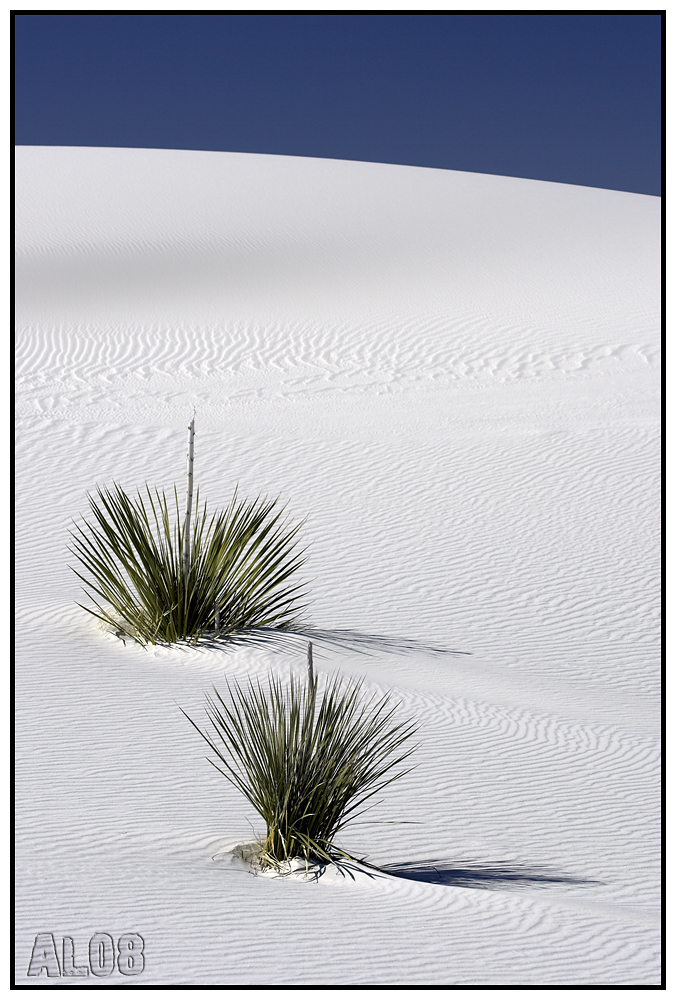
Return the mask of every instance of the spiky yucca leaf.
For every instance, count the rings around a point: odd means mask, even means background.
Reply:
[[[275,499],[238,500],[236,491],[228,508],[209,517],[197,494],[187,575],[183,561],[183,525],[176,488],[174,492],[175,514],[172,518],[165,493],[148,489],[132,498],[117,484],[112,490],[98,489],[98,499],[88,496],[93,517],[73,529],[71,550],[82,564],[83,572],[75,571],[97,609],[84,608],[122,633],[144,643],[195,641],[214,629],[218,617],[220,636],[268,626],[286,630],[298,624],[303,589],[290,580],[305,558],[296,543],[300,526],[290,527]]]
[[[395,710],[388,695],[361,702],[363,682],[336,677],[328,681],[319,695],[317,681],[301,683],[292,677],[287,687],[270,675],[266,691],[259,682],[250,681],[245,688],[229,684],[227,702],[215,689],[213,697],[207,696],[207,715],[212,727],[207,733],[186,715],[217,757],[210,762],[242,792],[266,823],[266,839],[259,859],[263,866],[279,867],[284,861],[301,856],[307,863],[351,857],[335,845],[336,833],[355,816],[369,798],[411,769],[397,770],[416,747],[403,747],[418,728],[411,722],[393,722]]]

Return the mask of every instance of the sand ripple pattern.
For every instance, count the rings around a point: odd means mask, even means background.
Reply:
[[[659,980],[659,607],[659,200],[625,193],[420,168],[241,154],[30,147],[17,152],[16,702],[17,762],[17,975],[24,984],[32,943],[39,931],[74,937],[77,957],[95,931],[143,934],[147,943],[145,986],[644,987]],[[318,672],[360,676],[374,695],[391,689],[404,716],[421,724],[414,768],[345,832],[341,843],[387,870],[382,879],[323,877],[316,885],[253,876],[224,852],[260,827],[245,799],[204,761],[203,745],[178,708],[198,716],[211,683],[304,673],[305,634],[272,644],[145,650],[105,634],[77,604],[84,599],[67,551],[70,529],[96,485],[172,487],[185,481],[186,424],[197,407],[196,478],[211,506],[227,504],[233,492],[281,496],[310,546],[305,575],[313,599],[307,614]]]
[[[556,340],[552,332],[546,339],[541,331],[505,328],[487,318],[473,318],[461,323],[432,317],[424,322],[399,319],[397,323],[321,328],[308,323],[283,325],[238,324],[227,327],[140,328],[20,327],[17,333],[17,370],[19,389],[38,390],[46,382],[60,382],[72,389],[134,377],[147,380],[156,375],[178,375],[191,379],[217,374],[251,378],[264,373],[277,375],[275,384],[232,390],[262,399],[274,394],[290,397],[312,397],[319,394],[386,392],[465,381],[478,384],[613,374],[618,372],[656,368],[659,363],[659,348],[653,343],[578,344],[543,346],[542,339]]]
[[[616,725],[592,724],[503,705],[394,688],[404,716],[413,712],[423,725],[416,770],[386,794],[376,809],[344,833],[343,843],[383,866],[434,864],[484,872],[513,864],[551,876],[535,883],[485,878],[472,885],[398,878],[322,881],[315,887],[257,878],[216,858],[223,842],[246,836],[256,820],[222,778],[205,768],[195,734],[176,726],[177,703],[197,713],[208,672],[221,684],[223,660],[217,653],[162,651],[156,656],[110,643],[96,655],[79,656],[73,672],[72,634],[82,628],[73,619],[69,634],[58,629],[39,643],[55,669],[53,682],[27,676],[20,686],[20,815],[40,807],[40,827],[24,826],[17,853],[21,869],[30,875],[20,903],[18,961],[30,950],[31,916],[39,906],[49,926],[83,936],[96,917],[117,934],[126,930],[131,915],[153,948],[148,984],[172,983],[177,975],[173,949],[182,941],[179,975],[196,984],[272,982],[286,984],[331,983],[339,968],[341,984],[442,985],[641,985],[657,981],[659,915],[654,906],[659,825],[653,818],[659,754],[654,739],[640,738]],[[276,913],[292,904],[295,932],[317,938],[307,960],[281,964],[275,959],[287,938]],[[271,666],[283,678],[295,659],[262,653],[229,657],[228,674],[240,678]],[[63,775],[77,791],[66,805],[45,774],[47,747],[58,745]],[[160,888],[169,881],[182,909],[178,929]],[[149,683],[154,676],[153,728],[146,727]],[[100,681],[111,686],[105,705],[95,694]],[[212,970],[221,966],[224,947],[228,967],[217,980]],[[46,697],[53,711],[45,719],[39,706]],[[80,902],[76,916],[70,907],[74,892]],[[196,880],[201,886],[199,900],[191,889]],[[266,948],[251,946],[263,937]],[[640,840],[640,856],[631,849]]]

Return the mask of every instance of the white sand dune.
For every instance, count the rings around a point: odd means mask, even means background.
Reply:
[[[659,200],[648,196],[452,171],[274,156],[157,150],[23,147],[17,151],[17,981],[24,984],[36,934],[72,937],[78,965],[94,932],[143,935],[146,967],[137,980],[88,976],[88,985],[648,986],[659,983],[659,739],[658,524]],[[234,646],[224,649],[142,648],[107,637],[77,604],[84,596],[69,566],[68,529],[96,484],[183,484],[188,420],[197,408],[196,479],[211,504],[225,504],[233,491],[281,495],[305,525],[317,667],[365,678],[368,691],[391,690],[421,726],[417,766],[343,835],[343,846],[393,871],[389,878],[323,876],[316,882],[254,877],[222,849],[260,828],[252,808],[204,761],[204,749],[178,709],[200,715],[204,690],[229,678],[304,670],[304,648]]]

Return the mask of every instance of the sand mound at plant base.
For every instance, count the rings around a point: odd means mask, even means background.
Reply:
[[[316,882],[321,878],[325,884],[339,884],[343,882],[367,882],[376,877],[384,877],[384,875],[369,871],[355,862],[347,861],[343,863],[306,863],[303,858],[293,858],[274,866],[261,862],[262,844],[257,841],[245,842],[224,846],[211,859],[222,867],[228,867],[240,870],[244,869],[257,876],[289,879],[302,882]]]

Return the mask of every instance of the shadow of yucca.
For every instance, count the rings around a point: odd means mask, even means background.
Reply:
[[[214,649],[222,648],[225,644],[273,648],[279,651],[297,653],[305,649],[309,639],[316,647],[341,651],[359,652],[364,655],[382,652],[396,654],[453,655],[470,656],[471,653],[433,645],[406,638],[380,635],[352,630],[321,629],[299,624],[284,629],[274,628],[251,628],[220,638],[213,632],[206,632],[201,639],[201,646]]]
[[[407,638],[379,635],[351,629],[332,630],[300,627],[292,631],[307,639],[331,647],[364,653],[381,652],[396,654],[455,655],[468,656],[470,653],[430,644]]]
[[[426,860],[378,866],[377,871],[396,877],[410,880],[437,884],[479,888],[504,888],[511,885],[598,884],[595,880],[584,879],[553,871],[541,866],[530,866],[504,862],[499,862],[490,864],[477,862],[454,862],[435,860]]]

